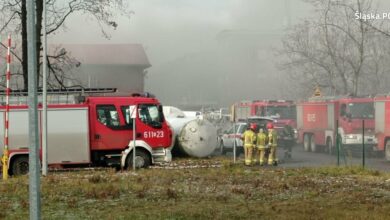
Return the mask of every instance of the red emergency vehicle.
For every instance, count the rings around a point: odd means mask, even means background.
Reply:
[[[293,101],[285,100],[258,100],[254,101],[245,101],[235,104],[233,113],[237,121],[246,121],[252,117],[268,117],[274,119],[274,125],[278,133],[278,146],[285,148],[285,157],[291,158],[292,147],[296,144],[297,135],[296,122],[296,106]]]
[[[337,132],[336,123],[338,119],[338,129],[343,147],[350,148],[353,150],[361,150],[362,140],[364,138],[366,149],[376,151],[377,142],[374,131],[375,127],[375,123],[374,118],[375,114],[374,109],[374,102],[373,98],[367,97],[315,97],[303,102],[297,103],[297,118],[298,142],[303,143],[304,151],[316,152],[320,146],[327,152],[331,153],[335,152],[336,130]],[[365,120],[365,128],[364,137],[362,135],[362,120]]]
[[[78,95],[73,97],[68,95],[61,95],[51,96],[47,99],[53,104],[48,104],[48,166],[64,167],[83,166],[120,166],[125,167],[132,166],[133,134],[133,123],[130,113],[130,106],[136,106],[136,167],[146,167],[156,162],[171,161],[172,130],[164,119],[162,107],[158,100],[154,97],[134,96],[90,96],[81,101]],[[22,174],[28,172],[28,108],[26,104],[17,105],[15,97],[11,97],[14,102],[10,107],[9,142],[9,170],[11,174]],[[4,124],[4,114],[0,114],[0,124]],[[4,147],[3,138],[0,138],[0,151]],[[0,135],[4,135],[4,128],[0,125]],[[39,119],[43,113],[39,106]],[[0,105],[0,111],[4,112],[5,107]],[[42,130],[42,123],[38,127]]]
[[[255,101],[243,101],[234,105],[234,113],[236,121],[245,120],[251,116],[255,116],[270,117],[276,119],[278,124],[283,125],[288,125],[296,129],[296,107],[294,101],[282,100],[263,100],[261,101],[257,100]]]
[[[387,161],[390,161],[390,97],[388,96],[381,96],[375,98],[375,131],[376,137],[378,141],[378,150],[383,151],[384,151],[385,157]]]

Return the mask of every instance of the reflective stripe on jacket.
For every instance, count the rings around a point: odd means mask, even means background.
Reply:
[[[266,144],[267,135],[264,133],[258,133],[257,136],[257,147],[262,148],[264,148]]]
[[[268,134],[268,144],[271,146],[277,146],[277,133],[275,129],[273,129],[269,131]]]

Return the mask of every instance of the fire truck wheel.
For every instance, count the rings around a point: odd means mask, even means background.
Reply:
[[[29,171],[29,160],[27,156],[18,156],[20,157],[15,158],[11,165],[11,170],[13,175],[24,175],[28,173]]]
[[[327,148],[326,149],[329,155],[332,155],[334,152],[334,150],[331,138],[328,137],[326,143]]]
[[[135,160],[136,168],[148,168],[151,164],[151,159],[149,155],[149,154],[142,150],[136,149],[136,155]],[[127,158],[127,165],[128,169],[131,169],[133,166],[133,153],[130,153]]]
[[[304,134],[303,141],[303,143],[304,151],[309,152],[310,150],[310,135],[308,134]]]
[[[310,137],[310,146],[311,152],[316,152],[317,150],[316,144],[315,141],[315,137],[316,136],[312,135]]]
[[[386,141],[385,150],[385,157],[387,161],[390,161],[390,140],[388,140]]]

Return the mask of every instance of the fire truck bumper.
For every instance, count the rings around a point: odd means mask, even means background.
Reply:
[[[172,157],[171,150],[167,148],[156,148],[158,149],[153,149],[152,155],[153,159],[153,163],[161,163],[168,162],[168,163],[172,161]]]
[[[347,134],[349,135],[344,135],[343,140],[342,138],[342,143],[345,145],[359,145],[361,146],[363,142],[363,138],[361,134]],[[364,137],[364,141],[365,145],[377,145],[377,140],[375,136],[373,135],[365,135]]]

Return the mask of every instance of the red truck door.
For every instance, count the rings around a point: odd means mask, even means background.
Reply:
[[[95,104],[91,109],[91,124],[92,122],[91,131],[91,150],[104,150],[123,149],[128,146],[129,142],[132,138],[132,124],[126,124],[123,118],[123,115],[120,107],[113,104]]]
[[[138,114],[136,127],[138,138],[142,139],[146,142],[153,147],[162,147],[171,145],[171,135],[170,130],[164,122],[164,118],[162,110],[162,106],[154,104],[140,104],[138,107]]]

